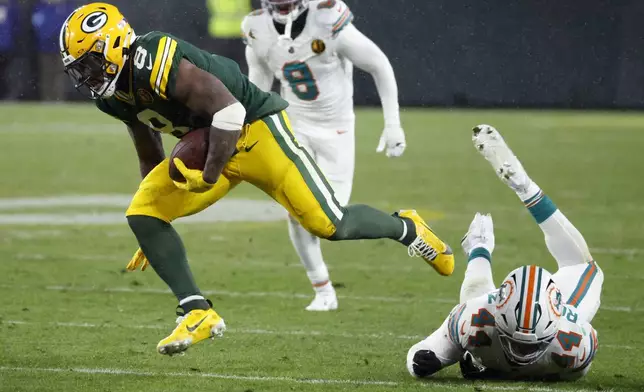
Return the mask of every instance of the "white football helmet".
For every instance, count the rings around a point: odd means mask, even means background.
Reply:
[[[511,272],[505,279],[498,292],[496,305],[495,324],[502,347],[509,360],[519,365],[529,365],[540,359],[557,333],[563,305],[562,296],[550,273],[541,267],[531,265],[518,268]]]
[[[285,24],[296,19],[308,9],[309,0],[261,0],[262,8],[266,10],[276,22]]]

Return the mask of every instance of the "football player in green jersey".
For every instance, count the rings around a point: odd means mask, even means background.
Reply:
[[[451,248],[434,234],[414,210],[404,210],[392,216],[365,205],[341,206],[320,170],[294,137],[284,109],[289,105],[277,95],[261,91],[244,76],[235,62],[227,58],[208,53],[170,34],[154,32],[138,36],[117,8],[105,3],[92,3],[76,9],[63,24],[60,35],[60,49],[66,71],[79,89],[93,99],[100,110],[122,121],[130,132],[139,158],[142,181],[126,213],[128,222],[140,246],[127,269],[132,269],[149,264],[171,289],[179,301],[180,318],[174,331],[157,345],[158,353],[170,355],[184,351],[197,342],[223,333],[226,324],[200,293],[189,268],[183,243],[171,224],[175,219],[200,212],[221,198],[242,181],[249,182],[276,200],[311,233],[324,239],[339,240],[390,238],[407,246],[411,255],[419,256],[443,275],[450,275],[455,267]],[[203,170],[188,169],[178,158],[173,162],[187,181],[175,182],[169,176],[170,163],[164,153],[159,133],[168,133],[180,138],[187,133],[200,128],[209,128],[207,157]]]

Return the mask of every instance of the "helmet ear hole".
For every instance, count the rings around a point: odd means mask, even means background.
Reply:
[[[121,36],[117,36],[116,40],[114,41],[113,48],[115,49],[119,47],[120,45],[121,40]]]

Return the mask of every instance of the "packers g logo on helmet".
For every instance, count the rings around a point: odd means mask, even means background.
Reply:
[[[60,33],[59,44],[65,71],[72,79],[76,88],[81,92],[94,99],[112,96],[116,88],[116,83],[129,57],[129,49],[136,36],[133,30],[125,18],[115,6],[105,3],[92,3],[74,10],[63,24]]]
[[[107,23],[108,17],[106,13],[102,11],[95,11],[88,15],[84,18],[81,27],[82,31],[87,33],[91,33],[95,32],[101,28]]]

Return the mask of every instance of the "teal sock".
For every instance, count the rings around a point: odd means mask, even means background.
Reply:
[[[469,255],[468,260],[468,262],[477,258],[481,257],[485,259],[489,262],[491,263],[491,255],[490,253],[487,249],[480,247],[473,249]]]
[[[546,220],[556,212],[557,208],[550,198],[541,191],[540,190],[537,194],[524,201],[524,204],[529,211],[532,215],[538,224],[540,224]]]
[[[152,267],[159,276],[170,288],[179,301],[192,296],[200,297],[181,306],[185,309],[209,309],[210,307],[207,302],[202,296],[195,282],[188,264],[186,253],[181,239],[178,234],[170,224],[154,217],[137,215],[127,217],[128,222],[138,241],[139,245]]]

